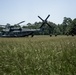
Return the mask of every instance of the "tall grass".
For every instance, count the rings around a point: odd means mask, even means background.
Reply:
[[[75,35],[74,37],[68,36],[70,37],[64,36],[53,37],[45,36],[35,36],[37,37],[29,38],[31,37],[27,38],[0,38],[0,75],[76,75],[76,39]]]

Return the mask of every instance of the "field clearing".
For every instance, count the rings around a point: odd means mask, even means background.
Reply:
[[[32,38],[31,37],[15,38],[0,38],[0,75],[76,75],[76,36],[60,36],[54,37],[56,36],[51,37],[47,36],[36,36]]]

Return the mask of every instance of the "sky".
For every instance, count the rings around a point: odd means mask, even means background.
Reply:
[[[20,25],[26,25],[28,23],[41,22],[41,20],[37,17],[40,16],[44,19],[46,18],[48,14],[50,14],[50,18],[49,16],[48,21],[58,24],[61,24],[63,22],[63,18],[65,17],[69,17],[73,19],[76,18],[76,0],[0,0],[0,25],[6,25],[7,23],[12,24],[12,25],[22,21],[24,21],[26,22]]]

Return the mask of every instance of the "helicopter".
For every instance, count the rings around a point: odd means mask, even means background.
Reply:
[[[44,24],[46,24],[50,27],[52,27],[48,24],[47,19],[48,19],[50,15],[48,15],[44,21],[39,15],[38,18],[40,18],[42,20],[42,24],[39,29],[27,29],[29,28],[25,29],[27,28],[22,28],[20,25],[20,24],[25,22],[26,21],[22,21],[16,24],[12,26],[8,24],[6,25],[0,25],[0,27],[2,27],[3,28],[1,32],[0,33],[0,37],[23,37],[31,35],[31,37],[33,37],[35,32],[41,32],[43,30],[42,26],[43,28]],[[17,27],[14,26],[16,25]]]

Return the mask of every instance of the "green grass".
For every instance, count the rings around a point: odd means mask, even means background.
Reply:
[[[23,38],[0,38],[0,75],[76,75],[76,36],[72,37],[73,36],[58,36],[56,37],[52,36],[54,37],[44,36],[36,36],[32,38],[28,37],[27,39],[27,37]]]

